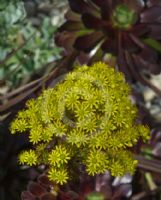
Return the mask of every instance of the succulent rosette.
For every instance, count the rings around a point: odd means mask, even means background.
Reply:
[[[104,59],[110,54],[111,55],[116,56],[116,61],[118,69],[123,72],[128,80],[138,80],[144,84],[145,82],[142,73],[148,71],[154,74],[160,73],[161,65],[160,57],[161,49],[161,42],[160,44],[161,36],[161,2],[158,0],[106,0],[68,0],[70,8],[66,15],[66,22],[60,27],[56,37],[56,42],[59,46],[63,46],[68,53],[74,49],[78,50],[80,52],[84,52],[90,56],[88,63]]]

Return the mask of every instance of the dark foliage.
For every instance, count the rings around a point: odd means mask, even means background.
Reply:
[[[102,195],[105,200],[120,200],[124,199],[139,200],[160,200],[161,190],[161,124],[155,121],[147,109],[143,106],[145,103],[142,95],[135,91],[133,94],[134,101],[137,105],[139,109],[140,123],[148,124],[151,130],[151,139],[149,143],[145,144],[141,141],[132,149],[138,162],[138,168],[135,174],[132,178],[132,182],[122,183],[119,180],[116,185],[114,183],[116,180],[108,174],[103,175],[99,175],[93,179],[84,175],[80,175],[79,181],[73,181],[62,187],[57,186],[53,183],[49,182],[45,174],[39,176],[36,183],[35,179],[38,173],[33,169],[23,168],[17,163],[17,155],[23,150],[29,147],[27,139],[21,136],[11,136],[9,130],[9,124],[19,109],[23,108],[25,101],[30,98],[38,96],[42,89],[46,87],[53,87],[58,76],[71,70],[74,62],[86,63],[90,64],[99,60],[104,60],[113,64],[118,69],[123,72],[130,83],[135,83],[138,81],[148,86],[156,92],[161,95],[161,91],[149,82],[146,75],[157,74],[161,71],[161,9],[161,0],[114,0],[68,0],[70,8],[66,15],[66,22],[60,27],[56,37],[57,44],[64,47],[63,57],[60,61],[55,61],[44,66],[46,69],[52,64],[51,71],[43,76],[33,77],[31,82],[3,96],[0,96],[0,200],[16,200],[20,198],[20,191],[25,190],[21,196],[22,200],[91,200],[89,195]],[[28,181],[27,190],[25,189]],[[150,181],[147,177],[151,177]]]
[[[146,71],[153,74],[159,74],[161,70],[161,63],[160,59],[161,49],[161,25],[160,21],[161,15],[161,6],[160,1],[148,0],[118,0],[114,1],[108,0],[91,0],[87,1],[83,0],[68,0],[70,8],[66,15],[66,22],[60,27],[56,37],[56,44],[65,48],[65,54],[67,54],[74,49],[78,50],[80,55],[86,54],[86,62],[91,63],[102,59],[106,60],[109,59],[109,53],[116,57],[116,61],[115,66],[125,74],[127,80],[131,82],[139,81],[143,84],[147,85],[157,92],[161,94],[157,89],[148,82],[144,75]],[[82,60],[82,56],[79,56],[79,60]]]

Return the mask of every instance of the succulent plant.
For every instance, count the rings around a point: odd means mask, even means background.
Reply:
[[[99,62],[89,67],[85,65],[77,68],[72,72],[68,73],[62,81],[57,84],[55,88],[47,89],[36,99],[32,99],[27,102],[25,110],[20,111],[11,125],[11,131],[14,135],[17,132],[21,133],[24,132],[29,133],[29,139],[35,148],[20,153],[19,160],[21,164],[34,165],[44,164],[48,166],[48,176],[50,180],[60,184],[66,183],[76,169],[80,169],[85,168],[88,174],[92,176],[99,173],[103,173],[108,169],[113,176],[121,176],[128,172],[133,174],[137,161],[133,157],[129,150],[141,137],[145,142],[149,137],[149,131],[148,127],[136,123],[137,109],[131,102],[130,97],[130,88],[125,82],[124,77],[120,72],[116,72],[113,68],[108,66],[105,63]]]
[[[160,21],[161,15],[161,5],[160,1],[148,0],[118,0],[114,1],[108,0],[91,0],[87,1],[83,0],[68,0],[70,7],[70,9],[66,15],[66,22],[60,27],[56,37],[57,44],[64,47],[68,52],[74,49],[90,54],[90,58],[89,63],[107,58],[109,54],[116,56],[117,62],[117,66],[125,75],[127,79],[131,81],[138,80],[145,85],[144,77],[141,75],[145,71],[149,71],[154,74],[160,73],[161,69],[160,52],[161,54],[161,45],[160,41],[161,37],[161,25]]]
[[[125,199],[129,197],[131,193],[131,181],[129,177],[129,180],[127,175],[121,179],[116,178],[112,178],[108,172],[102,175],[98,175],[95,179],[93,177],[89,177],[87,174],[83,176],[81,176],[79,181],[73,184],[69,183],[65,186],[57,188],[56,187],[53,183],[48,180],[48,178],[45,173],[39,176],[36,182],[31,181],[28,183],[27,190],[22,192],[21,199],[24,200],[37,200],[35,199],[45,200],[91,200],[95,199],[100,200],[120,200],[124,198]],[[126,178],[128,179],[126,180],[122,180]]]
[[[43,174],[39,176],[37,182],[30,181],[28,184],[27,189],[27,190],[22,192],[21,197],[22,200],[34,200],[38,199],[43,200],[54,200],[56,199],[56,195],[53,192],[53,184],[50,182],[45,174]],[[55,191],[55,188],[54,189]]]

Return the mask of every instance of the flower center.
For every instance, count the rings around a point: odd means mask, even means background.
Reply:
[[[137,19],[135,11],[130,9],[125,5],[121,4],[122,5],[118,5],[115,10],[112,17],[113,25],[119,28],[123,29],[127,29],[136,22],[136,18]]]

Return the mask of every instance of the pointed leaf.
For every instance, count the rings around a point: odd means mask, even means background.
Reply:
[[[82,22],[81,21],[77,22],[79,21],[66,21],[58,30],[59,32],[66,31],[79,31],[81,29],[85,28]]]
[[[101,46],[102,50],[107,53],[112,53],[110,54],[117,55],[118,53],[118,40],[108,39],[106,39],[104,43],[103,41],[103,44]]]
[[[150,63],[149,61],[144,59],[138,55],[133,55],[133,60],[134,58],[135,63],[137,66],[137,68],[141,70],[142,69],[148,69],[151,73],[156,74],[160,73],[161,69],[161,65],[156,63]]]
[[[144,0],[123,0],[124,4],[126,5],[133,10],[138,13],[144,8],[145,4]]]
[[[155,6],[161,5],[161,1],[159,0],[148,0],[147,4],[149,7],[152,6],[157,5]]]
[[[56,196],[50,193],[46,193],[48,194],[43,194],[45,195],[41,196],[40,200],[56,200]]]
[[[39,184],[35,182],[33,182],[31,181],[28,185],[27,189],[31,192],[29,193],[31,193],[36,196],[41,196],[42,194],[46,192],[46,190]]]
[[[152,38],[147,38],[143,40],[145,43],[146,44],[153,48],[159,52],[161,53],[161,43],[158,41]]]
[[[95,32],[79,37],[76,40],[74,46],[76,49],[81,50],[87,52],[91,51],[94,47],[96,47],[97,44],[101,41],[103,37],[103,33],[98,31],[95,31]]]
[[[150,33],[150,27],[145,24],[136,24],[134,27],[133,25],[129,31],[130,32],[134,35],[138,37],[143,36],[143,35],[148,33],[149,31]]]
[[[70,8],[71,8],[71,10],[77,13],[81,13],[80,14],[87,12],[90,12],[91,10],[91,9],[88,3],[84,0],[68,0]]]
[[[161,24],[151,24],[153,25],[149,25],[150,31],[148,35],[150,37],[155,39],[156,40],[160,40],[161,38]]]
[[[29,192],[27,191],[23,191],[21,195],[21,199],[24,200],[35,200],[37,198]]]
[[[88,13],[84,13],[82,16],[82,20],[85,26],[90,29],[97,29],[95,30],[101,29],[103,25],[103,21],[100,19]]]
[[[141,13],[141,22],[144,23],[149,23],[160,22],[161,20],[161,6],[155,6],[145,9],[145,11]]]
[[[100,7],[102,6],[102,4],[107,0],[91,0],[93,3]]]

